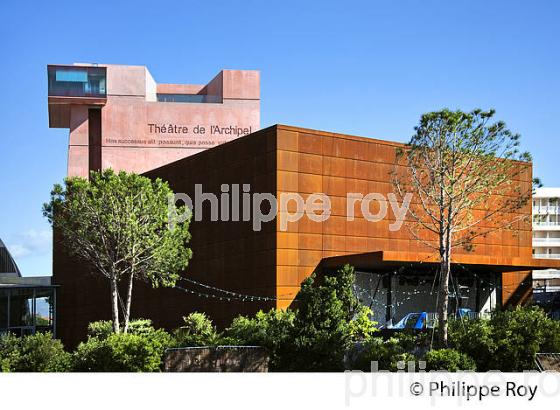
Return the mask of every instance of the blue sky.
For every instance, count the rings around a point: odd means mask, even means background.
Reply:
[[[497,109],[497,116],[522,135],[523,147],[533,153],[535,174],[548,186],[560,186],[558,163],[560,156],[560,24],[560,3],[553,1],[339,1],[184,1],[120,2],[112,1],[78,2],[70,1],[1,2],[0,51],[0,77],[2,92],[0,103],[0,237],[8,244],[25,276],[51,274],[51,233],[40,211],[54,183],[62,180],[66,172],[68,130],[48,129],[46,67],[48,63],[90,62],[146,65],[158,83],[204,83],[222,68],[261,70],[262,127],[280,123],[400,141],[407,141],[421,113],[446,107],[468,110],[476,107]]]

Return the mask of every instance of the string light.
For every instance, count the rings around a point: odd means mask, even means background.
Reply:
[[[502,286],[489,281],[483,278],[466,267],[461,264],[456,264],[459,266],[466,272],[472,275],[481,281],[486,283],[490,285],[490,289],[500,289],[505,292],[509,294],[514,294],[514,292],[508,290]],[[523,279],[520,283],[521,284],[525,284],[527,279]],[[483,288],[484,291],[487,288]]]
[[[222,301],[238,301],[245,302],[274,301],[285,300],[291,296],[297,295],[298,292],[285,294],[283,298],[252,295],[235,292],[206,284],[187,278],[180,278],[179,281],[184,281],[203,288],[224,294],[225,295],[218,295],[210,293],[201,292],[177,286],[175,288],[182,291],[202,297],[216,299]],[[376,299],[368,300],[370,307],[374,305],[380,308],[390,307],[395,309],[403,305],[417,295],[428,293],[433,296],[432,292],[419,288],[424,285],[429,281],[419,279],[415,288],[411,291],[405,291],[396,289],[391,292],[402,297],[396,296],[397,302],[388,305]],[[482,286],[482,291],[500,289],[510,294],[514,293],[488,280],[473,272],[461,264],[456,263],[462,269],[485,284],[489,285],[489,287]],[[364,295],[371,297],[371,289],[364,288],[355,283],[353,289],[358,297]],[[356,275],[367,275],[370,286],[373,282],[373,273],[357,272]],[[402,265],[399,269],[391,272],[397,276],[404,271],[406,265]],[[455,291],[455,297],[459,297],[457,289]],[[409,262],[408,266],[414,268],[413,264]],[[387,273],[377,275],[385,276]],[[521,284],[526,283],[524,279]],[[298,299],[292,299],[294,302]]]
[[[279,300],[279,298],[270,297],[266,297],[251,295],[247,295],[231,291],[213,286],[209,285],[187,278],[181,278],[178,280],[188,282],[201,287],[223,293],[228,294],[234,297],[246,297],[259,298],[263,298],[267,300]],[[290,296],[298,293],[288,293],[284,296]]]
[[[271,301],[276,299],[274,298],[264,297],[260,297],[256,296],[246,295],[243,297],[226,296],[222,296],[206,293],[196,291],[179,286],[175,286],[172,288],[179,290],[201,297],[214,299],[222,301],[240,301],[244,302],[265,301]]]

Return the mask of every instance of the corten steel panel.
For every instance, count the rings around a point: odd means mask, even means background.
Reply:
[[[211,222],[208,217],[209,207],[204,207],[204,218],[201,222],[193,221],[190,230],[192,237],[190,245],[194,255],[184,275],[189,278],[208,285],[247,295],[276,297],[276,221],[264,223],[261,232],[254,232],[250,222]],[[194,184],[202,184],[202,192],[212,192],[219,196],[221,184],[251,184],[252,191],[274,193],[276,189],[276,155],[268,155],[275,152],[276,142],[274,129],[267,129],[149,172],[147,176],[167,180],[174,191],[189,194],[194,201]],[[55,236],[53,282],[61,285],[58,301],[57,333],[67,346],[73,346],[85,338],[88,323],[95,320],[110,319],[109,289],[106,283],[87,273],[87,268],[82,264],[70,259]],[[270,309],[275,303],[251,301],[230,301],[207,298],[185,293],[176,289],[152,289],[141,283],[135,283],[132,316],[151,318],[156,326],[171,329],[178,327],[182,321],[182,316],[194,311],[205,311],[220,328],[229,325],[232,319],[239,314],[253,314],[259,309]],[[180,281],[177,285],[203,293],[221,294]]]
[[[324,257],[361,253],[383,250],[399,252],[403,259],[413,259],[416,254],[433,252],[428,246],[415,239],[406,227],[396,232],[389,232],[389,224],[396,219],[390,209],[386,219],[378,222],[369,222],[362,217],[358,205],[354,205],[356,219],[347,221],[346,196],[350,191],[364,195],[373,192],[385,195],[394,192],[389,173],[394,169],[396,148],[403,145],[397,143],[283,126],[277,126],[278,197],[284,192],[297,192],[305,199],[309,194],[323,192],[331,198],[331,215],[328,220],[320,223],[314,222],[305,217],[296,222],[288,222],[286,231],[281,231],[278,224],[277,256],[278,294],[286,293],[285,300],[278,301],[277,307],[289,306],[292,286],[297,285],[294,271],[298,271],[297,282],[310,275]],[[469,252],[463,249],[456,249],[456,254],[465,256],[474,264],[479,257],[496,264],[521,260],[530,266],[531,252],[531,221],[514,225],[517,232],[501,230],[475,240],[475,252]],[[526,272],[504,274],[503,302],[507,303],[526,278]],[[524,189],[529,188],[531,183],[531,171],[529,166],[527,171],[518,177],[516,183]],[[519,211],[527,216],[531,213],[530,204]],[[422,232],[421,236],[427,240],[435,240],[430,234]],[[374,214],[378,209],[373,205],[370,211]],[[516,298],[520,301],[527,296]],[[295,210],[288,208],[288,213]]]

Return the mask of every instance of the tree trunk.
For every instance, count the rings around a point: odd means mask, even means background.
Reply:
[[[449,251],[446,250],[442,259],[440,267],[440,288],[438,312],[438,317],[439,337],[438,339],[440,347],[447,347],[448,337],[448,316],[449,294],[449,286],[450,270],[451,268]]]
[[[124,316],[124,322],[123,333],[127,333],[129,325],[132,297],[132,291],[133,285],[134,273],[130,273],[127,291],[126,304]]]
[[[111,285],[111,293],[112,309],[113,331],[115,333],[119,333],[120,331],[119,315],[118,294],[118,288],[116,279],[114,277],[110,279]]]

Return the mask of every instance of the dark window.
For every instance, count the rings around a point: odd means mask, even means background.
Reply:
[[[8,302],[9,294],[7,290],[4,290],[0,289],[0,329],[6,328],[8,325]]]
[[[10,332],[20,336],[37,332],[55,332],[55,308],[56,292],[54,288],[50,287],[35,287],[13,288],[8,287],[6,288],[0,288],[0,335]]]
[[[102,151],[101,147],[102,129],[101,109],[89,109],[88,114],[88,122],[89,144],[89,171],[97,171],[101,170],[101,163]]]
[[[222,101],[221,96],[211,95],[187,94],[157,94],[157,102],[166,102],[189,103],[221,103]]]
[[[9,317],[10,327],[18,327],[33,326],[33,289],[10,289],[10,319]]]

